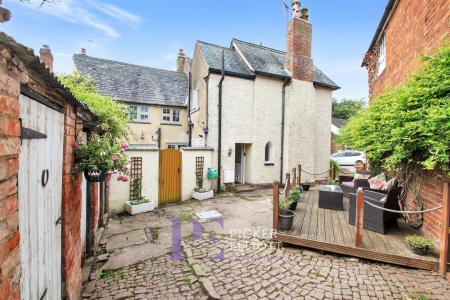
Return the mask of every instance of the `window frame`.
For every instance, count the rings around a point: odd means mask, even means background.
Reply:
[[[272,144],[271,142],[267,142],[265,145],[264,150],[264,161],[265,165],[273,165],[273,157]],[[268,161],[267,159],[268,157]]]
[[[387,48],[386,35],[384,32],[383,35],[381,39],[380,38],[380,43],[378,49],[377,68],[377,75],[378,77],[383,73],[386,68],[387,64]]]
[[[162,107],[161,112],[161,124],[180,124],[181,122],[181,109],[178,108]],[[174,121],[175,117],[174,113],[176,112],[177,110],[178,120],[176,121]],[[168,118],[168,120],[166,119],[164,118]]]
[[[132,123],[151,123],[150,116],[150,112],[151,108],[147,105],[130,104],[128,105],[129,113],[129,122]],[[147,118],[142,120],[141,116],[147,116]],[[145,107],[147,111],[145,111],[141,110]],[[131,114],[133,110],[133,117],[135,118],[132,118]],[[133,109],[133,107],[135,108],[137,109]]]

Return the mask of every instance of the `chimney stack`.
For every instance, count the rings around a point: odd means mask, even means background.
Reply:
[[[300,9],[300,1],[296,0],[293,0],[292,4],[293,10],[292,18],[288,24],[287,35],[287,43],[286,52],[285,67],[292,75],[293,79],[313,82],[313,66],[311,46],[312,42],[312,26],[308,19],[308,11],[306,8]]]
[[[87,52],[85,48],[81,48],[80,55],[82,55],[87,56]]]
[[[177,72],[184,72],[185,70],[186,56],[183,49],[179,49],[179,52],[178,57],[176,62],[176,66]]]
[[[53,72],[53,56],[51,52],[51,50],[48,45],[43,45],[41,49],[40,50],[40,62],[45,64],[45,67],[51,72]]]

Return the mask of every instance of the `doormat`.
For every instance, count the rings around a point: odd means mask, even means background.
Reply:
[[[201,219],[221,218],[222,216],[223,215],[215,210],[210,210],[212,211],[206,211],[195,213],[195,215]]]

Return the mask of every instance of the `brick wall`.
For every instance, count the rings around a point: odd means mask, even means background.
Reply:
[[[377,64],[379,48],[379,42],[366,54],[365,61],[368,70],[369,80],[369,93],[371,98],[390,88],[394,88],[406,80],[410,74],[419,71],[423,63],[421,55],[433,55],[442,43],[449,38],[450,14],[450,0],[430,0],[425,2],[420,0],[400,0],[385,30],[386,40],[386,67],[381,75],[377,77]],[[438,179],[439,172],[427,172],[420,178],[416,178],[417,182],[422,181],[419,196],[423,203],[425,209],[434,207],[442,203],[442,181]],[[434,239],[438,245],[441,232],[440,225],[440,211],[424,214],[421,231],[426,235]],[[407,204],[409,208],[415,209],[415,197],[408,191]]]
[[[18,118],[20,112],[18,99],[20,90],[19,77],[21,64],[16,60],[13,61],[11,54],[7,49],[0,49],[0,299],[19,299],[20,287],[20,250],[19,246],[20,238],[18,223],[19,218],[18,205],[17,185],[18,175],[18,158],[20,147],[20,127]]]
[[[388,88],[393,88],[401,83],[413,72],[419,70],[422,64],[421,55],[433,55],[435,51],[449,35],[450,21],[450,0],[429,0],[425,2],[421,0],[400,0],[385,30],[386,40],[386,57],[387,61],[386,68],[378,78],[377,74],[378,44],[375,45],[371,51],[366,54],[365,61],[368,67],[369,77],[369,92],[371,97],[379,94]]]
[[[71,173],[74,161],[73,151],[71,146],[75,139],[75,129],[76,117],[71,105],[64,106],[65,121],[65,125],[63,173],[63,188],[62,211],[62,218],[63,222],[62,233],[63,277],[65,282],[63,293],[69,299],[79,299],[81,290],[81,235],[80,231],[81,223],[81,213],[82,193],[81,189],[82,179],[82,175],[73,176]],[[77,130],[81,130],[83,124],[77,123]]]

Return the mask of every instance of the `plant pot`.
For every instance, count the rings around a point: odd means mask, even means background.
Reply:
[[[304,183],[300,184],[302,185],[302,190],[305,191],[309,191],[310,189],[310,184],[308,183]]]
[[[286,231],[291,229],[293,224],[294,214],[295,216],[294,212],[289,210],[286,215],[280,214],[279,213],[279,218],[278,225],[280,230]]]
[[[421,255],[425,255],[427,254],[429,250],[429,246],[428,245],[420,246],[414,246],[410,244],[411,245],[409,245],[412,251],[416,254]]]
[[[154,210],[154,203],[151,201],[137,205],[132,205],[128,202],[130,201],[126,201],[124,207],[126,212],[130,214],[130,215],[134,215],[142,213],[149,212]]]
[[[298,203],[300,199],[300,195],[296,196],[298,197],[294,197],[296,198],[292,200],[294,200],[292,204],[290,205],[289,210],[294,211],[296,210],[297,206]]]
[[[97,176],[91,175],[88,174],[88,171],[84,171],[84,173],[85,177],[88,182],[101,182],[105,181],[105,180],[108,175],[109,174],[105,172],[101,172],[100,175]]]
[[[213,198],[214,194],[213,190],[209,190],[211,191],[201,192],[193,191],[192,198],[198,200],[204,200]]]

